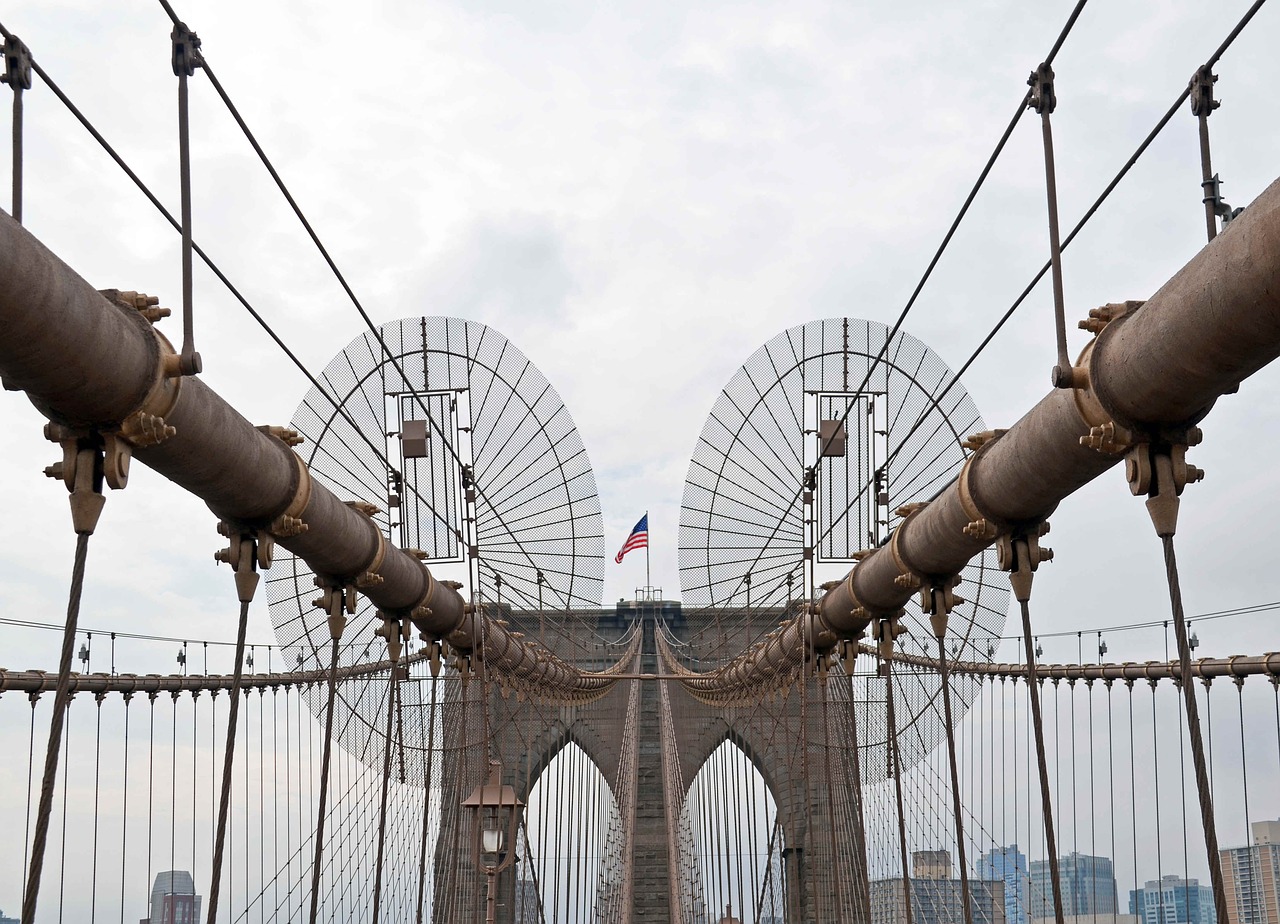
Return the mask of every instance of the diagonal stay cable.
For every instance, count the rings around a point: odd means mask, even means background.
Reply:
[[[1061,247],[1064,251],[1096,213],[1189,97],[1190,89],[1189,84],[1180,94],[1064,239]],[[1051,263],[1046,262],[996,323],[988,334],[961,367],[953,375],[952,380],[938,396],[938,400],[945,396],[972,365],[1051,268]],[[1210,67],[1217,63],[1267,0],[1256,0],[1205,64]],[[904,437],[902,445],[925,422],[922,416]],[[896,450],[887,460],[891,462],[896,455]]]
[[[1029,89],[1019,100],[1017,108],[965,199],[961,207],[911,295],[898,316],[855,392],[862,393],[914,305],[981,189],[1026,109],[1030,93]],[[1078,0],[1047,56],[1046,63],[1051,63],[1065,41],[1088,0]],[[800,484],[786,513],[793,509],[802,496],[804,485]],[[733,598],[744,585],[740,579],[739,583],[728,599]],[[841,418],[842,425],[853,408],[849,407]],[[821,463],[822,453],[819,457],[815,470]],[[772,542],[772,534],[765,544]]]
[[[1060,249],[1064,251],[1096,213],[1115,189],[1119,185],[1189,97],[1190,89],[1189,84],[1180,94],[1063,240]],[[1051,261],[1047,261],[1039,270],[961,367],[952,374],[951,380],[935,398],[939,403],[961,379],[1016,311],[1025,301],[1051,268]],[[1211,67],[1217,63],[1267,0],[1256,0],[1250,7],[1207,61],[1206,66]],[[899,442],[899,447],[888,456],[885,463],[886,468],[928,418],[922,415]],[[838,516],[827,530],[841,522]]]
[[[398,359],[389,348],[378,328],[280,176],[278,172],[208,63],[207,57],[200,51],[201,66],[210,82],[300,222],[366,326],[380,345],[387,360],[405,382],[409,381]],[[459,467],[464,464],[457,450],[447,438],[441,425],[430,412],[421,396],[415,393],[413,397]],[[475,482],[476,493],[488,504],[496,520],[511,537],[531,566],[537,567],[534,560],[487,496],[482,486]],[[168,0],[158,1],[175,25],[180,21]],[[560,598],[560,591],[552,585],[551,592]]]
[[[193,250],[233,296],[320,394],[326,398],[375,454],[385,466],[392,468],[384,450],[380,449],[349,416],[343,407],[274,330],[271,326],[198,243],[193,242]],[[44,83],[99,144],[172,227],[181,233],[181,224],[123,158],[33,57],[31,63],[32,68]],[[0,22],[0,34],[9,39],[12,34]],[[443,517],[432,509],[433,514],[444,523]]]

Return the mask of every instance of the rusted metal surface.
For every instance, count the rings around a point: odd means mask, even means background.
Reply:
[[[1083,664],[1036,664],[1036,674],[1040,681],[1082,680],[1125,681],[1177,679],[1182,676],[1179,661],[1136,662]],[[1280,653],[1273,652],[1255,656],[1240,655],[1223,658],[1205,658],[1192,661],[1190,676],[1208,680],[1218,678],[1241,679],[1246,677],[1264,675],[1280,683]],[[992,662],[950,661],[948,667],[950,673],[1006,679],[1026,679],[1027,664],[1014,662]],[[926,657],[895,652],[894,662],[934,670],[938,670],[938,660]],[[871,646],[859,646],[863,652],[875,653]]]
[[[973,556],[1013,529],[1031,529],[1046,519],[1063,499],[1123,459],[1127,435],[1187,427],[1202,418],[1221,395],[1233,392],[1241,381],[1280,355],[1280,185],[1277,181],[1145,303],[1126,303],[1116,312],[1097,312],[1089,329],[1100,331],[1073,372],[1073,389],[1054,389],[1010,429],[983,442],[958,477],[929,504],[908,515],[888,543],[874,550],[818,601],[815,613],[800,613],[728,664],[709,674],[681,677],[693,695],[722,702],[759,694],[767,678],[792,676],[813,649],[829,650],[841,639],[859,638],[874,618],[892,618],[913,596],[921,581],[938,584],[951,580]],[[1108,452],[1081,443],[1116,430],[1116,439],[1102,441]],[[974,528],[980,518],[993,528]]]
[[[992,542],[964,532],[976,510],[1002,529],[1044,521],[1060,501],[1119,461],[1119,453],[1104,453],[1080,444],[1093,428],[1112,421],[1130,430],[1184,426],[1199,420],[1220,396],[1235,390],[1240,381],[1280,356],[1280,181],[1267,189],[1249,208],[1142,306],[1105,326],[1086,352],[1087,380],[1077,372],[1076,388],[1052,391],[1002,436],[986,443],[966,468],[965,499],[957,481],[901,526],[896,541],[871,553],[819,603],[824,624],[842,637],[860,635],[872,617],[891,615],[912,597],[894,578],[907,572],[943,578],[953,575],[973,556]]]
[[[300,557],[330,586],[357,586],[379,610],[410,619],[427,638],[445,638],[456,650],[473,651],[506,676],[537,685],[549,696],[588,697],[602,694],[615,682],[611,674],[586,674],[482,612],[473,612],[456,591],[436,581],[421,561],[385,540],[369,517],[312,480],[300,458],[288,447],[289,431],[253,426],[198,378],[179,378],[178,358],[169,343],[140,311],[104,297],[6,214],[0,213],[0,371],[6,389],[24,391],[45,417],[71,430],[96,430],[119,440],[137,459],[205,501],[219,519],[269,532],[279,544]]]

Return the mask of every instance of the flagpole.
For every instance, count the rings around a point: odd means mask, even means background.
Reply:
[[[649,535],[646,540],[646,587],[652,598],[652,588],[650,574],[650,556],[651,530],[649,530]],[[648,526],[647,521],[648,511],[646,510],[645,518],[646,526]]]

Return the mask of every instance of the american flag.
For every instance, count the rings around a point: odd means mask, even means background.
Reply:
[[[648,542],[647,512],[638,522],[633,529],[622,547],[615,557],[615,562],[620,564],[625,554],[635,549],[647,548]]]

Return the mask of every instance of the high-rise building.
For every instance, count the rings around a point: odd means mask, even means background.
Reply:
[[[1253,846],[1230,848],[1220,851],[1225,888],[1227,917],[1231,924],[1280,924],[1280,820],[1252,823]]]
[[[514,902],[514,921],[518,924],[538,924],[542,918],[541,904],[535,881],[527,879],[517,879],[515,883]]]
[[[913,854],[913,874],[910,879],[912,919],[913,924],[952,924],[963,919],[961,881],[951,878],[952,866],[948,851],[920,851]],[[871,924],[906,924],[905,898],[902,877],[870,882]],[[1004,882],[970,878],[970,904],[974,924],[1005,924]]]
[[[1200,885],[1198,879],[1186,879],[1170,874],[1161,879],[1146,882],[1143,888],[1130,891],[1129,911],[1145,924],[1215,924],[1216,918],[1211,887]]]
[[[1074,852],[1058,859],[1059,876],[1064,916],[1113,914],[1118,911],[1117,891],[1113,864],[1111,858],[1092,856]],[[1031,897],[1029,918],[1054,918],[1055,912],[1049,861],[1030,862]]]
[[[202,898],[195,893],[194,881],[189,871],[173,870],[158,873],[154,881],[150,898],[149,917],[141,920],[140,924],[199,924]]]
[[[981,855],[974,867],[979,879],[1004,882],[1005,917],[1007,924],[1028,924],[1028,910],[1030,899],[1030,881],[1027,859],[1016,844],[993,849]]]

